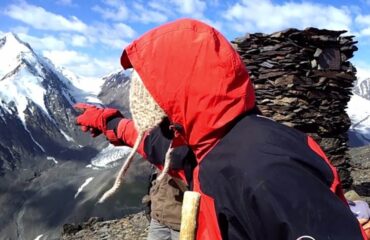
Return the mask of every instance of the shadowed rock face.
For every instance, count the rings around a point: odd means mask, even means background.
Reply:
[[[353,189],[360,195],[366,197],[367,202],[370,202],[370,146],[365,146],[367,147],[352,148],[349,152],[351,157],[352,163],[352,170],[351,174],[353,178]]]
[[[263,34],[248,34],[244,37],[236,39],[233,43],[246,65],[255,86],[257,104],[264,115],[284,124],[298,129],[312,136],[321,146],[332,162],[338,169],[344,188],[351,187],[350,162],[347,153],[347,132],[351,123],[345,109],[352,93],[351,89],[356,78],[356,70],[348,60],[353,56],[353,52],[357,50],[352,36],[340,36],[346,31],[332,31],[310,28],[303,30],[291,29],[267,35]]]

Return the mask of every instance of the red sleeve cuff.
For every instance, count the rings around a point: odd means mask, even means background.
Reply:
[[[117,129],[117,137],[123,141],[127,146],[132,147],[133,147],[134,144],[138,136],[138,133],[134,125],[134,122],[130,119],[122,119],[119,123]],[[145,153],[144,150],[144,141],[146,136],[144,136],[144,138],[140,144],[138,149],[137,152],[145,158],[147,158]]]
[[[135,129],[133,121],[131,119],[127,119],[123,118],[118,124],[117,129],[117,137],[123,141],[124,142],[129,146],[131,147],[133,146],[138,134],[137,133],[136,129]]]

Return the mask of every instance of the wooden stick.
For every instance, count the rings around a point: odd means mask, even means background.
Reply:
[[[194,240],[196,236],[197,219],[199,203],[200,201],[200,193],[191,191],[185,191],[184,196],[182,208],[182,211],[180,233],[179,240]]]

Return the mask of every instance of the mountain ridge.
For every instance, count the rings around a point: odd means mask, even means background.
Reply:
[[[357,80],[354,84],[353,92],[358,95],[368,100],[370,100],[370,77],[361,80]]]
[[[82,221],[91,214],[100,215],[106,218],[118,217],[137,209],[141,192],[135,190],[137,185],[145,185],[145,167],[140,166],[128,178],[126,184],[133,187],[124,191],[106,204],[95,205],[101,194],[111,186],[115,174],[129,149],[110,149],[104,137],[91,138],[89,133],[83,133],[75,123],[75,119],[78,114],[72,105],[78,101],[102,102],[97,97],[104,79],[87,79],[77,76],[65,69],[55,67],[51,61],[37,54],[30,45],[22,41],[14,34],[9,33],[0,39],[0,136],[0,174],[0,206],[0,236],[5,236],[11,239],[33,239],[42,233],[46,239],[58,238],[61,224],[74,220]],[[134,183],[131,179],[138,179]]]
[[[348,131],[349,141],[349,145],[352,147],[358,147],[365,146],[370,144],[370,78],[367,78],[360,81],[358,79],[354,84],[353,91],[352,89],[353,94],[348,104],[347,112],[351,120],[351,126]]]

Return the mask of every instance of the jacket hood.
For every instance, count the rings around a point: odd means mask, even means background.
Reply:
[[[186,142],[193,149],[199,161],[211,149],[226,132],[230,123],[239,116],[252,109],[255,104],[254,90],[247,71],[240,57],[228,41],[215,29],[201,22],[191,19],[181,19],[153,29],[131,43],[123,52],[121,59],[121,63],[124,68],[134,68],[141,77],[144,85],[158,104],[173,123],[181,125],[183,130],[182,134]]]

